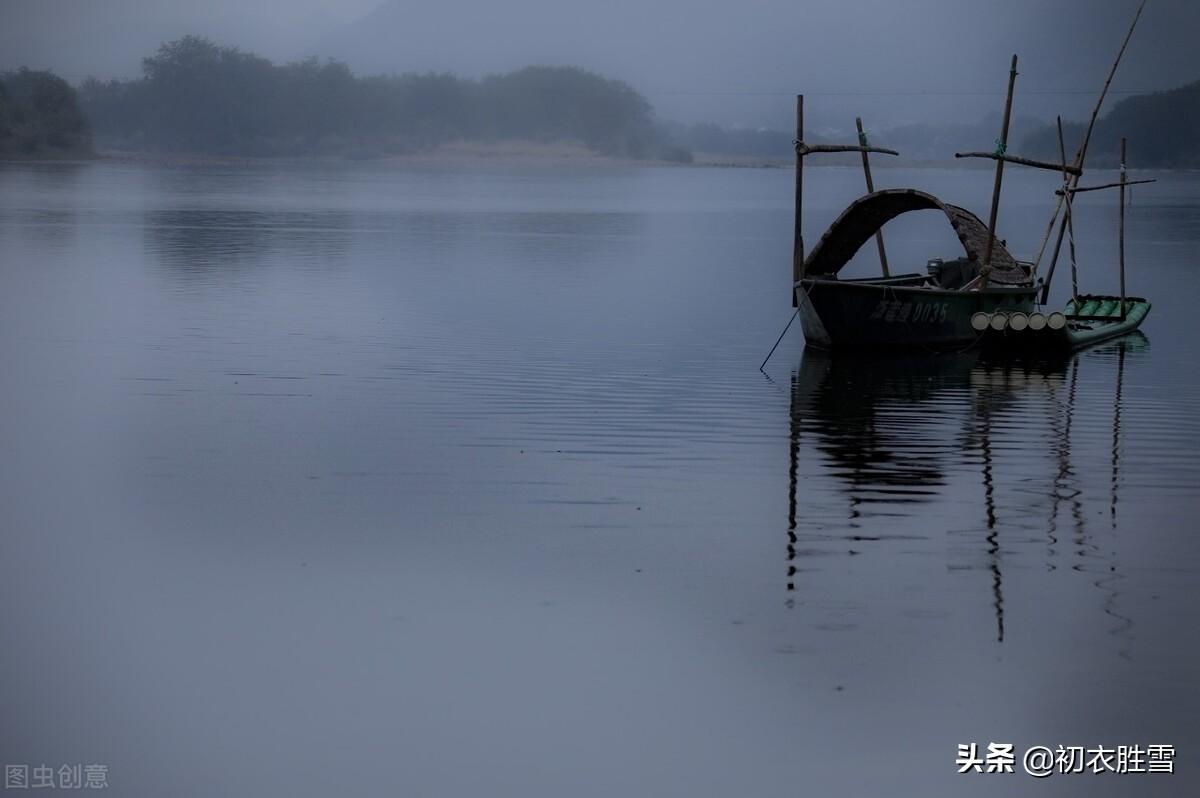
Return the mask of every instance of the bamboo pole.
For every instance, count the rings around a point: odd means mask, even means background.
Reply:
[[[861,117],[856,117],[856,125],[859,143],[863,149],[861,155],[867,192],[872,194],[875,190],[869,162],[868,143],[864,130]],[[883,277],[889,277],[890,273],[881,229],[875,235]]]
[[[1121,304],[1120,305],[1120,317],[1123,321],[1126,316],[1125,246],[1125,201],[1127,177],[1126,166],[1126,138],[1122,137],[1120,142],[1119,205],[1119,271]]]
[[[1069,234],[1069,248],[1071,265],[1072,287],[1072,298],[1075,302],[1076,313],[1078,313],[1079,303],[1077,262],[1073,229],[1073,216],[1072,197],[1069,192],[1065,195],[1064,212],[1064,222]],[[1065,147],[1061,116],[1056,118],[1059,149],[1063,167],[1064,185],[1069,184],[1070,180],[1067,170]]]
[[[1047,302],[1051,284],[1054,276],[1057,262],[1060,253],[1066,227],[1066,221],[1064,218],[1060,224],[1054,249],[1044,282],[1040,304],[1045,305]],[[1063,205],[1063,199],[1061,196],[1059,203],[1056,207],[1049,227],[1052,231],[1059,211]],[[1038,261],[1035,261],[1034,271],[1036,271]],[[1039,251],[1039,262],[1041,254]],[[1047,239],[1049,234],[1048,230]]]
[[[803,103],[804,99],[803,95],[797,95],[796,102],[796,164],[794,210],[793,285],[791,291],[793,307],[798,307],[796,296],[796,284],[803,278],[804,244],[802,234],[803,154],[801,150],[803,146]]]
[[[1147,0],[1142,0],[1110,70],[1091,116],[1084,138],[1077,153],[1075,166],[1082,170],[1091,136],[1099,113],[1121,60],[1146,4]],[[1060,249],[1065,226],[1065,221],[1060,226],[1054,253],[1043,287],[1041,305],[1047,302],[1055,267]],[[1056,220],[1064,202],[1061,197],[1051,216],[1047,231],[1035,260],[1034,269],[1035,275]],[[1078,184],[1079,177],[1075,177],[1071,188]]]
[[[870,152],[894,155],[899,155],[898,151],[886,148],[857,145],[808,145],[801,142],[797,145],[797,152],[803,155],[814,153]]]
[[[1064,167],[1060,164],[1041,161],[1023,157],[991,152],[966,152],[962,153],[955,153],[955,158],[966,158],[971,157],[986,158],[1037,168],[1055,171],[1063,171]],[[1067,166],[1066,171],[1073,175],[1082,175],[1082,170],[1074,166]]]
[[[1059,189],[1055,193],[1061,196],[1065,190],[1073,196],[1076,194],[1112,188],[1118,188],[1122,186],[1131,186],[1141,184],[1146,184],[1156,182],[1156,179],[1142,179],[1140,180],[1128,180],[1124,182],[1115,182],[1101,185],[1075,188]],[[1132,198],[1132,191],[1128,193]],[[1132,205],[1131,198],[1128,204]]]
[[[995,237],[995,232],[1005,159],[997,156],[995,177],[988,226],[988,236],[985,248],[984,260],[980,273],[979,288],[986,289],[992,268],[991,259]],[[1017,76],[1017,55],[1013,54],[1012,58],[1000,138],[996,155],[1001,156],[1005,155],[1010,122],[1015,80]]]

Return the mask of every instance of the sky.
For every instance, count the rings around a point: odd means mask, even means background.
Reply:
[[[443,71],[474,77],[537,63],[574,65],[627,81],[649,98],[661,117],[686,122],[712,121],[728,126],[790,128],[795,94],[803,92],[813,127],[841,127],[859,114],[878,126],[928,121],[971,121],[1001,108],[1011,54],[1020,55],[1015,113],[1049,119],[1058,112],[1069,118],[1086,118],[1139,0],[1008,0],[998,3],[975,0],[859,0],[855,3],[809,2],[802,0],[657,0],[587,0],[258,0],[206,0],[0,0],[0,68],[51,68],[75,82],[87,76],[128,77],[139,74],[140,60],[163,42],[192,32],[282,61],[313,55],[345,60],[357,73]],[[1113,87],[1115,100],[1125,93],[1165,89],[1200,79],[1200,50],[1193,41],[1200,26],[1200,4],[1192,0],[1150,0]]]

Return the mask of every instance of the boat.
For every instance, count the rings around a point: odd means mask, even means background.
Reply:
[[[874,190],[868,153],[899,155],[896,151],[869,145],[860,118],[856,145],[810,144],[804,141],[804,97],[796,96],[796,170],[792,302],[808,346],[820,349],[959,351],[967,349],[1071,351],[1135,331],[1151,309],[1144,298],[1125,296],[1124,203],[1126,186],[1153,180],[1128,181],[1125,168],[1125,142],[1122,138],[1120,182],[1101,186],[1079,187],[1087,147],[1104,99],[1145,4],[1143,0],[1109,73],[1074,161],[1068,164],[1059,120],[1060,161],[1054,163],[1016,156],[1006,151],[1018,58],[1013,54],[1000,135],[995,151],[958,153],[954,156],[994,159],[995,175],[989,218],[986,224],[972,212],[914,188]],[[1079,295],[1072,220],[1072,199],[1077,192],[1120,187],[1120,296]],[[1005,163],[1061,172],[1063,183],[1040,249],[1034,260],[1016,260],[995,233]],[[810,154],[860,152],[868,192],[850,204],[837,218],[806,257],[801,225],[804,159]],[[928,209],[943,213],[964,248],[960,257],[929,259],[925,273],[891,275],[880,228],[899,215]],[[1044,311],[1063,239],[1069,231],[1073,296],[1063,312]],[[840,279],[839,272],[872,237],[876,239],[883,273],[878,278]],[[1045,277],[1039,276],[1039,266],[1057,222],[1058,236]]]
[[[981,336],[970,322],[976,314],[1034,312],[1038,289],[1032,278],[1032,264],[1017,262],[999,241],[992,244],[990,281],[986,287],[979,287],[988,229],[974,213],[916,189],[889,189],[869,193],[852,203],[831,226],[805,260],[801,277],[794,286],[795,299],[806,341],[815,348],[897,348],[939,350],[959,350],[973,346]],[[964,247],[961,258],[929,260],[926,272],[864,279],[839,279],[838,274],[856,252],[890,220],[908,212],[940,210]]]

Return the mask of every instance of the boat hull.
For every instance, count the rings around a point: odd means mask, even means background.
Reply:
[[[873,349],[878,348],[948,350],[965,349],[979,344],[980,334],[971,327],[971,316],[978,312],[1032,312],[1035,308],[1036,289],[1032,287],[998,287],[975,291],[959,291],[924,287],[920,275],[896,278],[861,281],[815,278],[803,279],[795,285],[795,296],[807,344],[822,349]]]

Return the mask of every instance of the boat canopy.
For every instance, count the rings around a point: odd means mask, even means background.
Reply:
[[[835,275],[846,265],[862,246],[893,218],[908,212],[922,210],[939,210],[944,213],[962,244],[969,260],[982,262],[988,237],[988,227],[970,211],[944,202],[930,194],[913,189],[886,189],[867,194],[852,202],[824,234],[806,259],[804,274],[809,275]],[[995,240],[991,256],[993,271],[989,279],[994,283],[1016,285],[1028,283],[1028,273],[1019,266],[1000,241]]]

